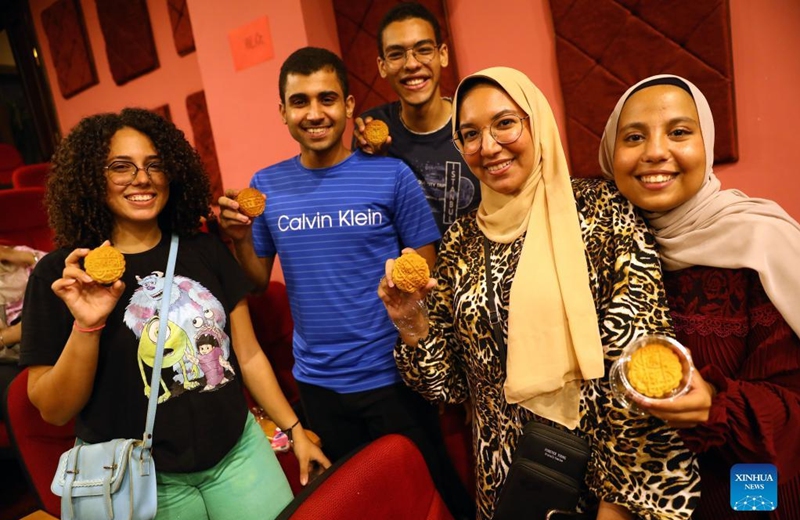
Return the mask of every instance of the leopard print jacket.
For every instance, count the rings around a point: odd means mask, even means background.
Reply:
[[[696,458],[684,447],[677,433],[655,417],[633,415],[612,398],[607,377],[610,366],[632,339],[647,332],[673,335],[654,241],[645,224],[610,182],[598,179],[573,179],[573,184],[605,356],[606,377],[583,382],[578,433],[588,440],[593,450],[587,470],[582,508],[595,508],[599,499],[619,504],[645,520],[688,519],[699,501],[699,476]],[[523,426],[535,416],[529,410],[506,402],[503,391],[504,371],[488,317],[482,237],[473,212],[454,223],[443,238],[434,275],[439,285],[429,294],[430,333],[414,348],[399,342],[395,349],[395,359],[406,383],[432,402],[458,403],[471,400],[473,411],[473,447],[476,463],[476,493],[479,519],[490,520]],[[495,298],[500,310],[506,335],[510,289],[524,237],[509,244],[491,243],[491,264]]]

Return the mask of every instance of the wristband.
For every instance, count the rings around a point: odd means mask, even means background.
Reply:
[[[89,333],[99,331],[105,328],[106,324],[104,323],[100,325],[94,327],[86,328],[81,327],[78,325],[76,319],[73,324],[73,329],[77,330],[79,332],[85,333]]]
[[[285,430],[280,430],[285,433],[288,438],[290,442],[293,442],[293,429],[299,425],[300,425],[300,421],[299,419],[289,428]]]

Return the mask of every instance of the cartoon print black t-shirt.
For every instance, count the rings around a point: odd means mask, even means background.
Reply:
[[[235,375],[235,370],[228,360],[230,356],[230,338],[225,332],[227,317],[220,301],[199,282],[176,274],[173,283],[162,366],[173,368],[172,377],[165,380],[163,374],[160,383],[159,404],[186,391],[212,391],[229,382]],[[156,271],[144,277],[136,277],[139,287],[135,290],[125,311],[124,322],[138,338],[137,359],[146,393],[149,397],[151,376],[146,373],[145,366],[153,368],[158,336],[162,321],[158,315],[162,295],[164,291],[164,272]]]
[[[242,434],[247,409],[242,391],[240,370],[231,344],[229,313],[245,296],[251,287],[233,256],[216,236],[204,235],[181,239],[171,297],[163,364],[157,389],[150,386],[158,332],[163,323],[159,315],[170,237],[165,235],[154,249],[140,254],[126,255],[125,290],[102,332],[98,366],[91,398],[76,420],[76,435],[87,443],[100,442],[116,438],[141,438],[144,428],[148,395],[157,390],[159,398],[154,435],[154,457],[160,472],[193,472],[213,467],[233,446]],[[71,333],[73,318],[64,304],[50,289],[51,282],[60,277],[68,251],[60,249],[43,258],[32,275],[28,290],[33,304],[25,308],[30,323],[38,325],[25,328],[26,340],[21,361],[24,365],[54,365]]]

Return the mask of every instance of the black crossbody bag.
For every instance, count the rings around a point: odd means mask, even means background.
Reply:
[[[582,438],[546,424],[533,420],[526,424],[521,435],[505,482],[499,496],[493,520],[538,520],[583,519],[585,515],[575,512],[580,495],[590,452],[589,444]],[[495,302],[491,271],[490,246],[488,238],[484,237],[484,250],[487,292],[490,321],[495,341],[499,347],[502,366],[506,365],[507,349],[503,335],[498,308]]]

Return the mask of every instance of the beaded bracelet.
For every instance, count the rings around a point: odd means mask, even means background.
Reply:
[[[89,333],[99,331],[105,328],[106,324],[104,323],[95,327],[87,328],[80,327],[77,323],[76,319],[73,324],[73,328],[79,332],[85,333]]]

